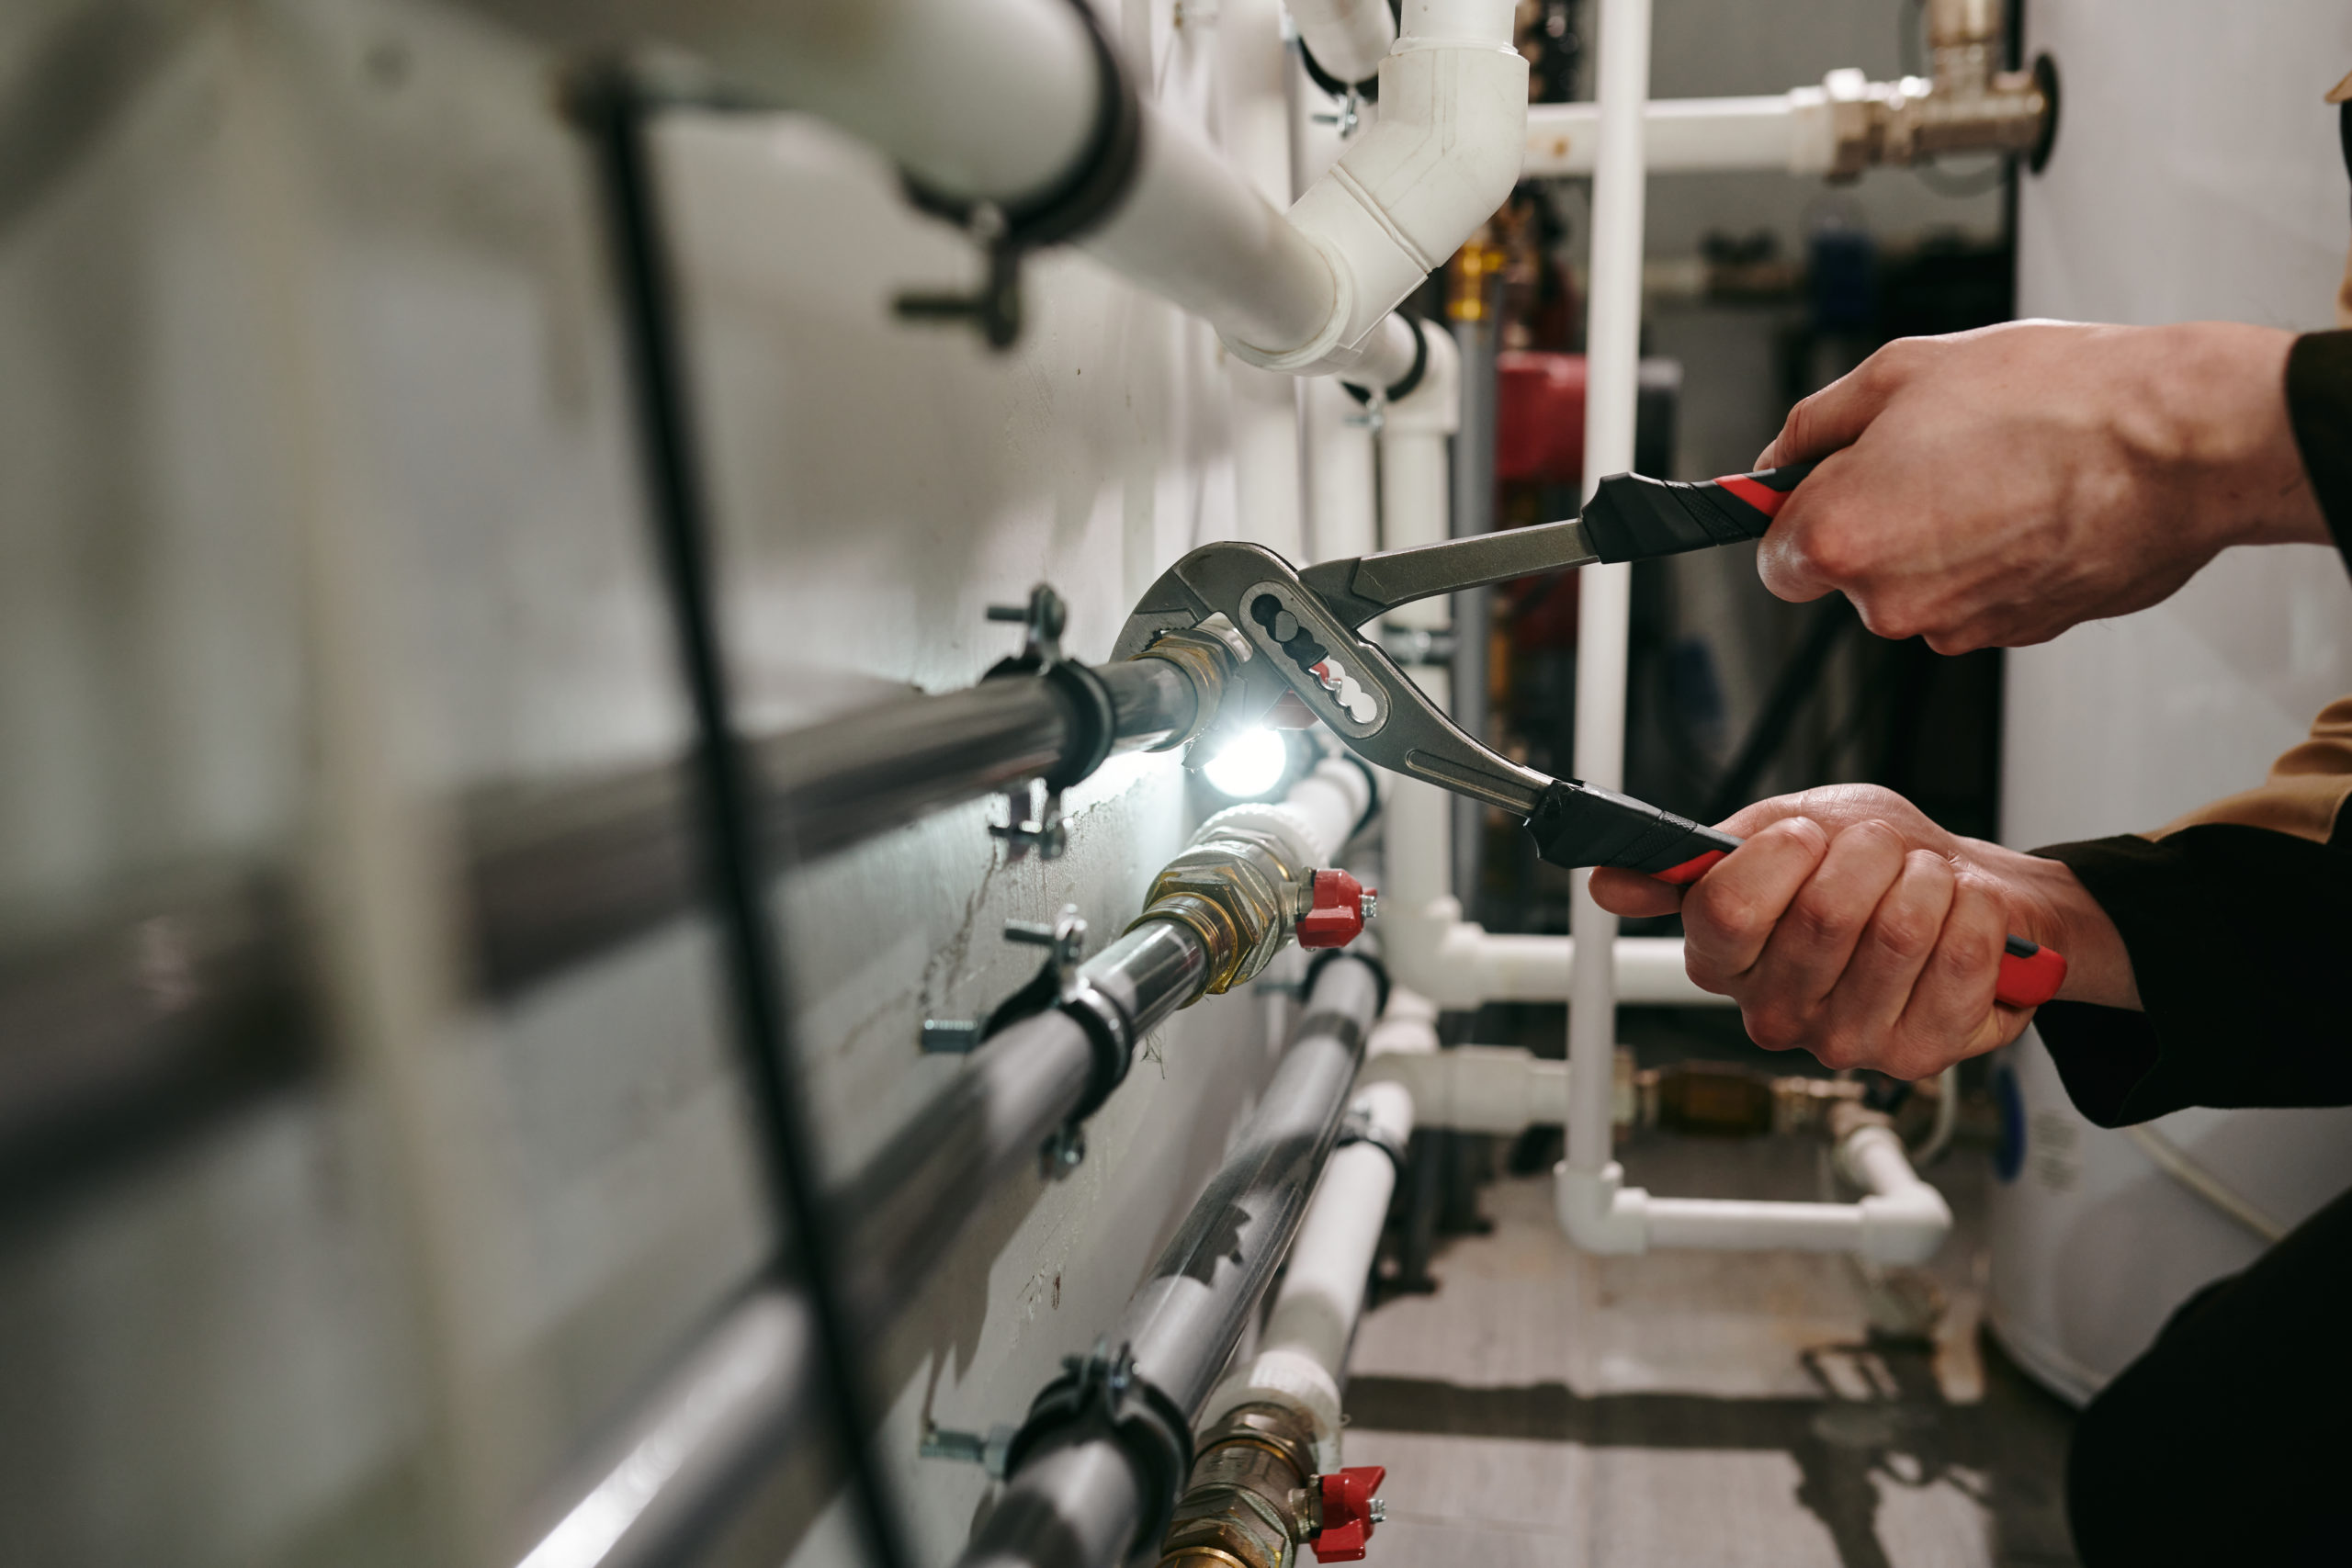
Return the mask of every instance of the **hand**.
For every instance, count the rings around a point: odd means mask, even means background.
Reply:
[[[1792,495],[1759,547],[1758,572],[1774,594],[1798,602],[1844,591],[1872,632],[1894,638],[1923,635],[1939,653],[2043,642],[2081,621],[2126,614],[2165,599],[2223,547],[2235,543],[2327,542],[2330,536],[2296,448],[2284,400],[2289,332],[2224,323],[2118,328],[2032,321],[1888,344],[1847,377],[1798,403],[1757,467],[1825,458]]]
[[[1769,1049],[1805,1048],[1830,1067],[1869,1066],[1905,1078],[1919,1078],[2016,1038],[2032,1014],[1993,998],[2005,933],[2053,946],[2070,960],[2062,998],[2135,1010],[2141,1006],[2130,963],[2115,927],[2065,865],[1944,831],[1897,794],[1874,786],[1844,784],[1751,805],[1721,826],[1747,841],[1685,890],[1628,870],[1595,869],[1590,890],[1602,907],[1625,917],[1682,912],[1689,976],[1703,989],[1737,999],[1751,1039]]]

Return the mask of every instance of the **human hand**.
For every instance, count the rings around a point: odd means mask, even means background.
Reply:
[[[2293,333],[2226,322],[2125,328],[2031,321],[1886,344],[1850,374],[1796,405],[1756,467],[1823,459],[1783,505],[1759,548],[1758,573],[1774,594],[1798,602],[1844,591],[1872,632],[1894,638],[1922,635],[1940,653],[2045,641],[2081,621],[2125,614],[2165,599],[2223,547],[2237,543],[2328,542],[2329,536],[2294,441],[2285,402],[2285,362]]]
[[[1630,871],[1601,868],[1590,874],[1594,899],[1623,917],[1682,912],[1689,976],[1703,989],[1736,999],[1752,1040],[1769,1049],[1805,1048],[1830,1067],[1868,1066],[1905,1078],[1919,1078],[2016,1038],[2032,1012],[1996,1002],[1994,994],[2005,934],[2012,932],[2065,953],[2069,969],[2060,997],[2133,1009],[2141,1006],[2127,953],[2112,923],[2065,865],[1946,832],[1898,795],[1876,786],[1841,784],[1779,797],[1747,807],[1721,826],[1747,840],[1686,890]]]

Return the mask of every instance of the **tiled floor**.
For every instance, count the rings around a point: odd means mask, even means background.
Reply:
[[[2071,1563],[2060,1489],[2069,1412],[2007,1365],[1975,1331],[1983,1156],[1962,1149],[1932,1173],[1954,1203],[1960,1228],[1929,1275],[1946,1307],[1931,1343],[1872,1333],[1871,1292],[1855,1263],[1838,1257],[1683,1253],[1600,1259],[1572,1251],[1551,1223],[1548,1178],[1505,1179],[1484,1192],[1492,1234],[1453,1240],[1434,1261],[1439,1292],[1390,1300],[1364,1316],[1351,1368],[1347,1462],[1387,1465],[1390,1521],[1374,1541],[1373,1562],[1405,1568],[1454,1562],[1566,1568],[2049,1568]],[[1804,1198],[1823,1195],[1815,1150],[1797,1143],[1727,1144],[1652,1137],[1623,1151],[1631,1179],[1664,1194]]]

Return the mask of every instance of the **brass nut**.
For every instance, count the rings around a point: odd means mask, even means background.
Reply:
[[[1255,976],[1283,945],[1293,929],[1296,886],[1310,873],[1289,864],[1272,837],[1240,828],[1225,828],[1194,843],[1160,870],[1147,895],[1144,910],[1129,929],[1151,919],[1173,919],[1197,931],[1210,952],[1210,976],[1204,991],[1217,995]]]
[[[1158,659],[1173,665],[1185,675],[1195,694],[1195,708],[1189,723],[1150,750],[1157,751],[1174,750],[1199,737],[1215,723],[1238,660],[1232,648],[1214,633],[1201,628],[1165,633],[1135,658]]]

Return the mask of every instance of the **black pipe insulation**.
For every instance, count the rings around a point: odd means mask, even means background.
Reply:
[[[1194,932],[1174,921],[1151,920],[1122,937],[1080,968],[1065,999],[996,1033],[955,1079],[836,1191],[831,1205],[860,1241],[839,1263],[838,1283],[858,1349],[876,1344],[916,1296],[982,1203],[1023,1168],[1036,1168],[1045,1141],[1099,1104],[1124,1074],[1136,1044],[1177,1010],[1204,993],[1209,957]],[[593,1562],[594,1568],[645,1568],[685,1559],[808,1435],[815,1387],[806,1297],[786,1286],[763,1285],[720,1319],[604,1449],[605,1462],[573,1482],[571,1508],[638,1510]],[[629,1456],[659,1450],[676,1462],[649,1489]]]
[[[86,924],[0,954],[0,1223],[12,1223],[85,1181],[151,1156],[316,1074],[322,1053],[292,877],[277,868],[230,866],[134,889]],[[1144,658],[1089,671],[1102,702],[1074,699],[1079,668],[1065,661],[1056,677],[1017,671],[944,694],[914,695],[749,743],[763,850],[772,863],[804,863],[1030,777],[1060,776],[1102,750],[1099,712],[1108,706],[1111,753],[1160,743],[1192,727],[1200,695],[1191,679],[1169,660]],[[507,1000],[679,919],[696,897],[686,767],[674,761],[557,785],[477,791],[458,806],[459,877],[479,991]]]
[[[1110,1568],[1156,1543],[1190,1471],[1192,1426],[1289,1247],[1337,1136],[1368,1032],[1381,1008],[1385,986],[1375,964],[1336,953],[1317,963],[1297,1032],[1243,1133],[1105,1341],[1109,1357],[1081,1360],[1040,1393],[1010,1453],[1006,1490],[959,1562],[959,1568]]]

